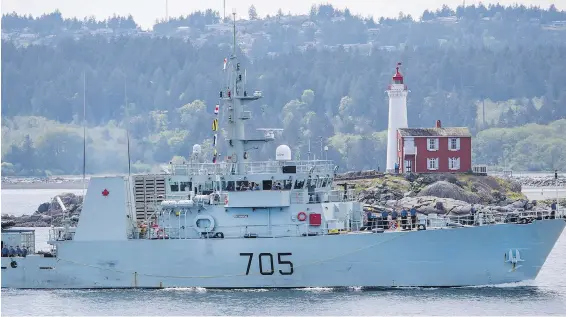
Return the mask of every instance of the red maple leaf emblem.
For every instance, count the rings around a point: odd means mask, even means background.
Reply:
[[[109,195],[109,191],[106,189],[105,188],[103,192],[102,190],[102,195],[106,197],[107,196]]]

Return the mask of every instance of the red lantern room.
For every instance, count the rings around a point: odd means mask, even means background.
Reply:
[[[403,76],[399,71],[399,69],[401,65],[401,63],[398,63],[396,68],[396,72],[394,76],[393,77],[393,83],[396,84],[403,84]]]

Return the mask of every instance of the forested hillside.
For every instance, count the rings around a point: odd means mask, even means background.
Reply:
[[[438,118],[447,126],[468,126],[474,134],[474,162],[526,170],[566,169],[566,161],[566,115],[566,30],[559,21],[566,20],[566,13],[555,9],[492,6],[443,8],[416,18],[402,15],[397,19],[363,19],[325,5],[313,8],[309,14],[299,17],[280,15],[261,19],[251,13],[250,20],[238,22],[238,52],[247,71],[246,87],[249,91],[262,90],[265,97],[250,106],[256,120],[248,133],[255,133],[255,128],[284,128],[276,143],[252,153],[257,160],[271,158],[278,143],[288,143],[296,156],[306,158],[310,139],[312,155],[320,156],[321,142],[329,147],[328,157],[337,160],[342,170],[373,169],[384,166],[387,122],[387,96],[384,92],[399,61],[410,90],[408,105],[409,126],[432,126]],[[166,22],[161,20],[148,35],[138,30],[132,18],[114,17],[102,22],[91,19],[65,21],[58,12],[38,18],[4,15],[2,23],[2,174],[80,173],[82,168],[83,71],[86,75],[87,173],[123,171],[127,169],[125,128],[128,122],[132,140],[132,160],[139,171],[153,164],[167,162],[176,155],[187,156],[194,143],[210,144],[212,134],[210,125],[219,90],[225,81],[222,63],[232,49],[229,31],[217,31],[228,26],[221,23],[217,13],[209,10]],[[37,34],[33,43],[22,41],[22,34]],[[126,91],[129,117],[127,121],[125,102]]]

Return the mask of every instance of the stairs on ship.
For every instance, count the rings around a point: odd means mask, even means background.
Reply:
[[[138,222],[146,219],[155,211],[157,206],[164,200],[166,192],[165,183],[165,175],[134,175],[134,193],[135,201],[136,219]]]

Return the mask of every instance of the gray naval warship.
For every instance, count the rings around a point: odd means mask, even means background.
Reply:
[[[101,177],[91,177],[78,224],[72,227],[68,219],[63,227],[51,227],[49,242],[52,249],[46,253],[34,252],[35,236],[31,230],[2,230],[3,244],[20,245],[31,251],[27,256],[2,257],[1,288],[163,288],[186,287],[225,288],[378,287],[441,287],[498,284],[535,279],[566,225],[564,220],[549,215],[521,214],[514,219],[498,214],[477,214],[473,217],[456,218],[433,214],[384,219],[368,225],[361,204],[356,201],[354,190],[346,184],[337,188],[333,187],[337,167],[329,160],[293,160],[288,145],[278,146],[273,160],[253,161],[248,151],[274,139],[276,130],[263,130],[264,136],[257,138],[249,138],[244,126],[252,117],[246,105],[263,97],[259,91],[250,94],[244,89],[240,64],[236,55],[234,22],[234,53],[225,61],[226,87],[219,93],[220,101],[213,113],[227,116],[227,154],[224,160],[217,160],[216,148],[211,162],[204,162],[202,148],[195,144],[191,157],[185,162],[172,162],[168,171],[162,174]],[[213,131],[218,131],[218,119],[213,119]]]

